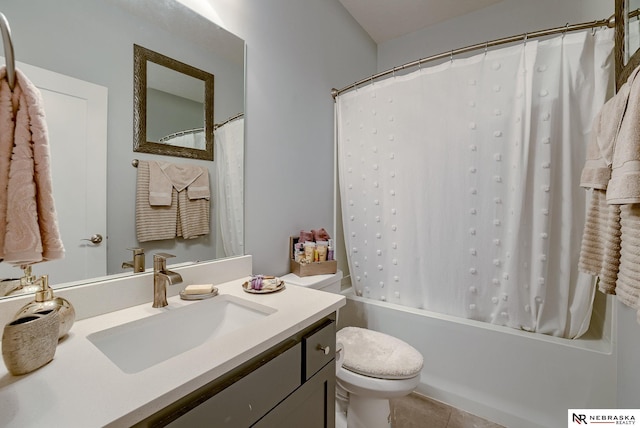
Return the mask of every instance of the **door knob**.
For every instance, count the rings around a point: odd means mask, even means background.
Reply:
[[[103,239],[102,235],[98,234],[94,234],[88,239],[81,239],[84,241],[89,241],[94,244],[99,244],[101,243]]]

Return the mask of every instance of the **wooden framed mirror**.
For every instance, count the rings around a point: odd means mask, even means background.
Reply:
[[[214,102],[214,75],[156,52],[134,44],[134,152],[141,152],[206,160],[213,160]]]
[[[640,14],[640,0],[615,0],[615,54],[615,63],[616,89],[620,88],[627,80],[632,71],[640,65],[640,28],[636,28],[632,27],[632,23],[636,22],[636,27],[638,27],[637,19]]]

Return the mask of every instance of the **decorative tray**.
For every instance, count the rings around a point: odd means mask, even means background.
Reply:
[[[242,284],[242,287],[245,292],[255,294],[264,294],[276,292],[281,290],[285,288],[284,282],[279,278],[271,276],[267,276],[259,275],[252,277],[251,281],[247,281]]]

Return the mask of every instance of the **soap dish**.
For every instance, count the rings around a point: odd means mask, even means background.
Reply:
[[[181,299],[184,300],[202,300],[214,297],[218,295],[218,289],[214,286],[212,290],[210,293],[198,294],[188,294],[183,291],[185,290],[181,290],[179,294]]]
[[[252,281],[247,281],[242,284],[242,288],[245,292],[253,294],[264,294],[273,293],[281,290],[285,288],[284,282],[278,278],[271,278],[276,283],[265,286],[264,288],[258,289],[253,288]]]

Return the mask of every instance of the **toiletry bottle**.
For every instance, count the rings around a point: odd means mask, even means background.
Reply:
[[[304,249],[305,257],[304,259],[306,263],[310,263],[314,262],[315,250],[315,242],[309,241],[308,241],[304,243]]]
[[[294,251],[294,260],[300,264],[301,260],[304,256],[303,244],[301,243],[296,243],[294,246],[295,250]]]
[[[316,241],[316,249],[318,256],[318,260],[316,261],[323,262],[327,260],[328,242],[326,241]]]
[[[327,254],[327,260],[334,260],[334,252],[332,239],[329,239],[328,241]]]

